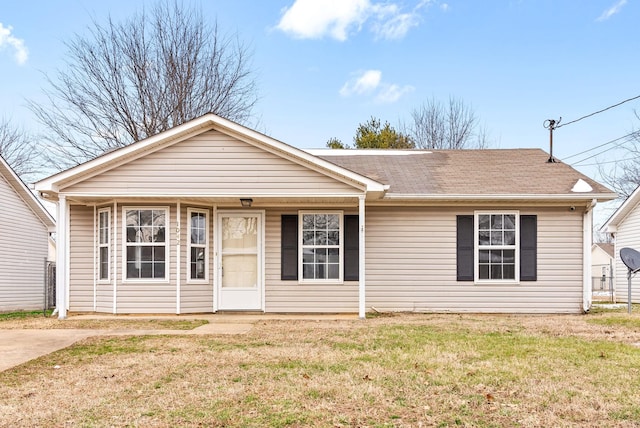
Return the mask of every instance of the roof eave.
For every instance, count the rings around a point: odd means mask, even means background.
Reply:
[[[616,210],[603,225],[600,230],[603,231],[615,232],[617,230],[617,226],[623,221],[636,205],[640,204],[640,185],[632,193]]]
[[[388,200],[426,201],[439,200],[502,200],[507,201],[516,200],[539,201],[591,201],[595,199],[599,202],[604,202],[616,199],[618,195],[614,193],[564,194],[407,194],[387,193],[383,199]]]

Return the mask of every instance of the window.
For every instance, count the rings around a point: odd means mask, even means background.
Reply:
[[[168,212],[166,208],[126,208],[122,209],[125,222],[125,237],[126,279],[164,279],[168,277],[168,263],[166,259],[168,240],[166,236]]]
[[[300,235],[299,233],[300,247],[301,281],[342,281],[342,212],[301,212],[299,218]]]
[[[300,281],[305,280],[298,275],[301,269],[302,248],[310,249],[309,245],[303,246],[299,239],[301,233],[300,216],[298,215],[286,214],[281,216],[281,281]],[[343,215],[340,213],[335,213],[342,218],[342,231],[340,240],[342,253],[342,280],[347,281],[359,281],[359,235],[360,231],[358,215]],[[308,270],[311,271],[311,266],[308,266]],[[303,215],[312,213],[300,213]]]
[[[537,281],[537,215],[521,215],[517,212],[476,212],[476,215],[457,215],[456,245],[457,281],[496,282],[513,283],[527,281]]]
[[[475,235],[476,239],[476,281],[515,281],[519,279],[517,274],[518,258],[518,213],[475,213],[475,223],[477,227]]]
[[[207,280],[208,276],[208,212],[204,210],[188,209],[189,227],[188,250],[189,280]]]
[[[109,209],[102,209],[98,211],[98,263],[99,279],[109,281],[110,263],[110,251],[109,247],[110,239],[110,213]]]

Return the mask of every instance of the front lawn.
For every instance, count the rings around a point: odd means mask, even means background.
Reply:
[[[255,426],[318,426],[427,427],[471,426],[476,427],[639,426],[640,420],[640,332],[637,314],[631,315],[635,322],[615,322],[619,314],[601,313],[583,316],[413,315],[378,316],[364,321],[257,321],[249,334],[230,336],[172,336],[96,337],[0,374],[0,426]]]

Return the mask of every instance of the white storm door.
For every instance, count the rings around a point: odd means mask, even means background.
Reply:
[[[263,212],[218,212],[217,238],[218,252],[218,273],[217,277],[218,305],[218,310],[263,310],[263,292],[264,288],[263,279]]]

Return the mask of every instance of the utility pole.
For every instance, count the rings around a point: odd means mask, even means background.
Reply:
[[[556,121],[555,119],[549,119],[544,122],[543,125],[545,128],[549,129],[550,135],[550,156],[547,162],[550,163],[555,163],[556,161],[554,157],[553,156],[553,133],[554,129],[556,129],[560,123],[562,119],[560,116],[560,119]]]

